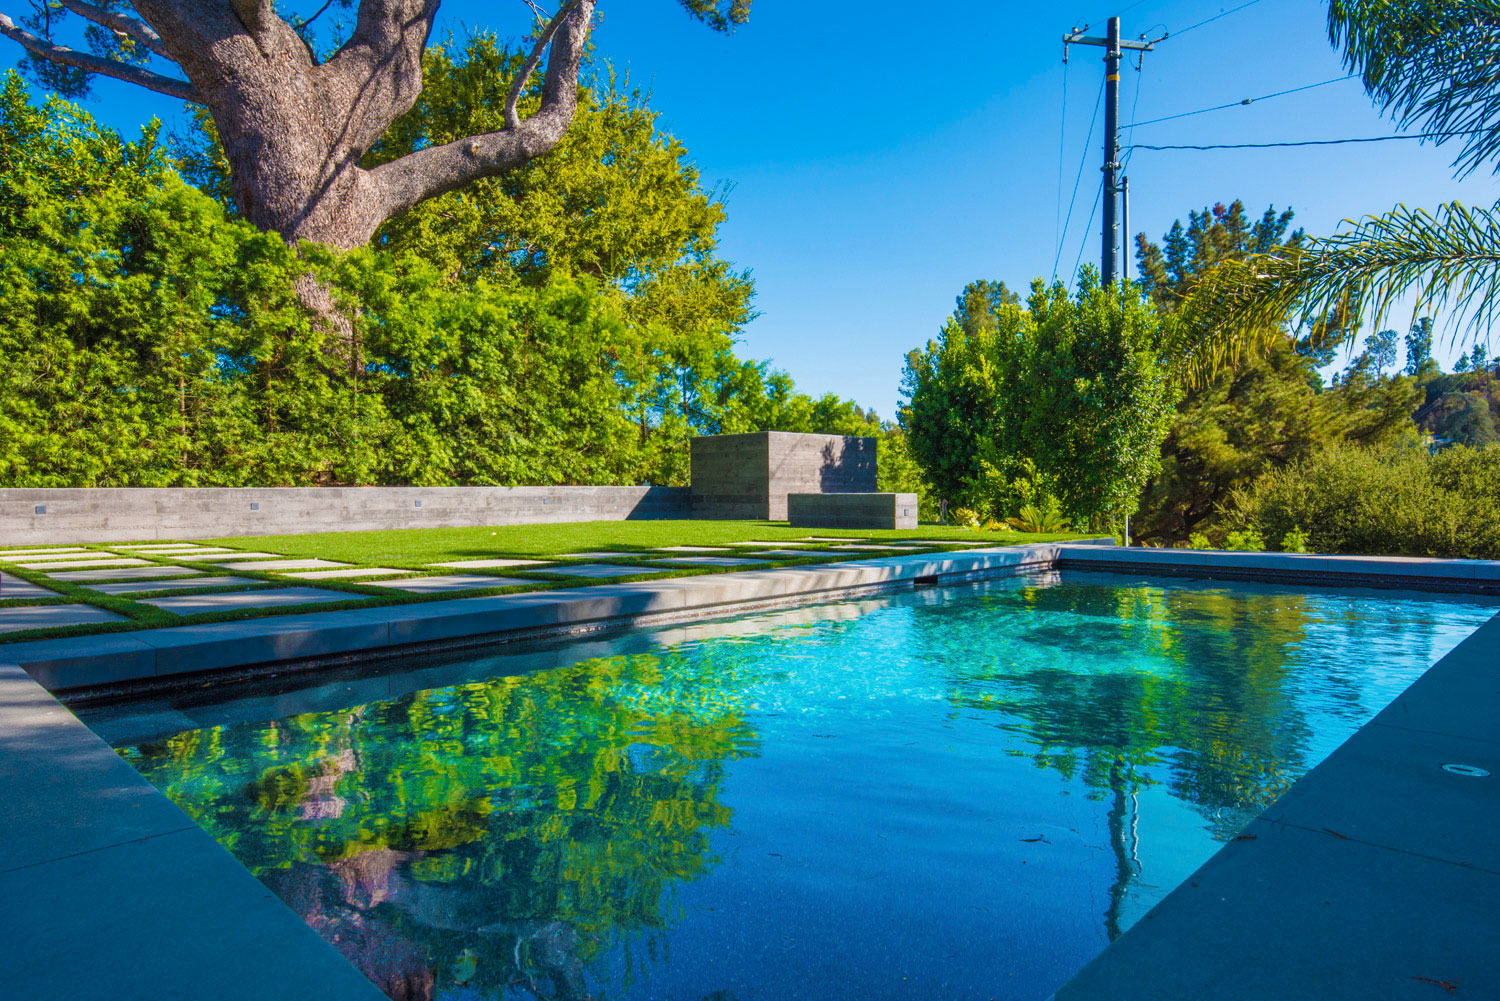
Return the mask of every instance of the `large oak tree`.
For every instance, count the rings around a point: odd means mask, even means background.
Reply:
[[[54,88],[77,95],[98,74],[204,106],[212,116],[229,164],[234,198],[245,219],[290,241],[306,239],[341,248],[363,246],[381,224],[425,200],[520,166],[555,147],[570,125],[577,102],[579,75],[597,0],[566,0],[552,13],[526,0],[537,17],[531,49],[506,99],[503,128],[421,148],[378,166],[361,167],[361,158],[416,101],[422,89],[422,61],[440,0],[329,0],[310,17],[282,16],[271,0],[30,0],[33,12],[18,23],[0,10],[0,33],[26,48],[30,65]],[[721,31],[746,20],[751,0],[678,0],[688,12]],[[351,26],[320,59],[309,26],[329,5],[353,6]],[[88,21],[87,51],[62,44],[58,27],[68,13]],[[546,57],[539,94],[528,100],[529,82]]]

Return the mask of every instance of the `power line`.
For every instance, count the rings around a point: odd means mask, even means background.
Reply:
[[[1250,105],[1254,103],[1292,94],[1356,78],[1358,74],[1344,76],[1252,98],[1246,98],[1239,101],[1203,109],[1181,113],[1141,122],[1133,122],[1123,127],[1131,129],[1135,127],[1155,124],[1232,108]]]
[[[1100,87],[1096,98],[1096,102],[1090,117],[1090,128],[1085,140],[1084,147],[1071,198],[1066,220],[1063,228],[1063,239],[1059,243],[1055,257],[1053,275],[1056,276],[1062,250],[1062,245],[1066,238],[1070,226],[1071,218],[1088,153],[1088,149],[1097,119],[1099,106],[1104,92],[1104,83],[1101,79]]]
[[[1063,235],[1061,229],[1062,215],[1061,194],[1064,175],[1067,99],[1068,91],[1069,63],[1064,60],[1063,67],[1062,100],[1062,111],[1060,117],[1058,165],[1054,221],[1055,227],[1055,263],[1060,257]],[[1054,278],[1056,264],[1054,263]]]
[[[1458,131],[1374,137],[1258,143],[1196,145],[1152,145],[1136,144],[1124,148],[1158,151],[1184,150],[1193,151],[1298,147],[1380,142],[1400,140],[1417,140],[1487,133],[1492,130],[1486,128]]]
[[[1162,37],[1176,37],[1225,17],[1229,16],[1256,4],[1262,0],[1251,0],[1234,8],[1220,13],[1176,32],[1170,32]]]

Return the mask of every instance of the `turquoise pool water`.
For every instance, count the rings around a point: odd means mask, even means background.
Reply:
[[[607,642],[422,665],[422,673],[347,686],[246,701],[219,722],[123,747],[120,751],[393,998],[720,1001],[1044,998],[1437,659],[1497,610],[1494,599],[1384,591],[1344,591],[1063,573],[903,594],[631,635]],[[217,709],[190,698],[154,718],[214,719]]]

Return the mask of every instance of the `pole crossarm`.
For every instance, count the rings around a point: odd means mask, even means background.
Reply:
[[[1063,36],[1064,45],[1074,44],[1091,45],[1107,47],[1111,44],[1107,38],[1092,36],[1085,36],[1078,32]],[[1155,43],[1143,40],[1139,41],[1121,40],[1118,44],[1119,49],[1145,52],[1154,51]]]

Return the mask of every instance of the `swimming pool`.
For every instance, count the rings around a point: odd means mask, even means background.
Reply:
[[[388,682],[389,697],[369,699],[336,686],[315,696],[251,700],[248,717],[124,746],[119,750],[393,998],[729,999],[1043,999],[1498,607],[1493,597],[1156,579],[1067,571],[804,608],[523,653],[450,659]],[[215,709],[184,695],[183,718],[213,718]]]

